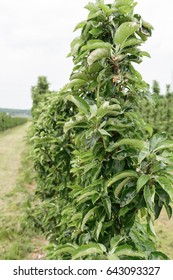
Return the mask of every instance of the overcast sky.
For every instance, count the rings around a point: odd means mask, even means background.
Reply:
[[[87,10],[83,7],[90,1],[86,0],[0,0],[0,107],[17,108],[30,108],[32,103],[31,98],[31,86],[36,84],[38,76],[42,75],[46,75],[52,90],[57,90],[67,83],[72,67],[71,59],[66,57],[70,50],[70,43],[77,34],[73,33],[73,29],[78,22],[86,18]],[[150,83],[155,79],[159,81],[163,91],[166,83],[172,83],[173,79],[173,0],[137,0],[138,4],[135,9],[135,13],[140,13],[145,20],[150,22],[154,27],[153,35],[143,47],[143,50],[147,50],[151,55],[151,59],[145,58],[143,63],[137,68],[142,74],[145,80]],[[104,2],[111,3],[113,0]]]

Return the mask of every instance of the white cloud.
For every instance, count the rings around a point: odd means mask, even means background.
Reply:
[[[57,90],[67,82],[72,66],[71,60],[65,56],[69,53],[70,48],[69,46],[71,41],[76,35],[72,33],[73,29],[78,22],[86,18],[87,12],[83,7],[90,1],[86,0],[29,0],[0,0],[0,78],[0,107],[17,107],[22,108],[31,106],[30,87],[35,84],[39,75],[46,75],[53,89]],[[163,5],[162,1],[150,0],[139,0],[135,10],[142,15],[144,19],[152,23],[154,27],[153,35],[142,48],[148,50],[153,59],[145,59],[139,68],[145,79],[150,82],[154,79],[158,79],[162,86],[171,82],[172,63],[173,53],[173,34],[172,30],[173,22],[172,12],[173,8],[173,2],[169,0],[165,0]],[[110,0],[108,0],[104,2],[113,2]]]

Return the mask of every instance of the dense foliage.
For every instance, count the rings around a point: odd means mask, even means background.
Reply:
[[[171,93],[170,93],[163,96],[159,95],[155,95],[154,97],[155,101],[153,105],[147,100],[145,99],[139,100],[139,111],[146,123],[150,124],[153,128],[154,132],[165,133],[169,137],[167,138],[173,139],[173,94]]]
[[[140,15],[132,13],[136,3],[132,0],[117,0],[110,4],[105,5],[103,0],[99,0],[95,3],[90,3],[85,7],[90,11],[87,20],[78,24],[75,30],[81,29],[81,35],[72,41],[70,54],[73,58],[74,66],[69,83],[59,92],[53,96],[48,97],[47,101],[40,106],[37,120],[34,124],[32,141],[33,147],[32,155],[37,176],[37,195],[40,199],[36,208],[31,214],[34,221],[48,235],[50,242],[48,257],[52,259],[162,259],[167,257],[161,252],[156,251],[155,246],[154,220],[158,218],[164,205],[169,217],[173,214],[170,205],[173,197],[172,184],[173,179],[170,171],[173,167],[172,152],[173,143],[167,140],[165,136],[157,134],[152,135],[152,128],[138,115],[138,101],[149,94],[148,86],[133,66],[133,62],[141,63],[143,56],[150,56],[140,49],[140,45],[151,35],[152,26],[143,20]]]
[[[15,117],[10,116],[9,114],[3,113],[0,112],[0,131],[3,131],[7,129],[12,128],[19,125],[24,124],[27,120],[27,118]]]

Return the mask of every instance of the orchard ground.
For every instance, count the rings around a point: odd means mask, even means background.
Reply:
[[[45,256],[42,249],[46,242],[40,234],[34,234],[32,229],[27,227],[26,212],[27,205],[33,191],[33,176],[27,153],[27,147],[25,139],[29,125],[29,121],[27,124],[10,129],[0,133],[0,259],[14,260],[21,259],[35,259],[44,258]]]

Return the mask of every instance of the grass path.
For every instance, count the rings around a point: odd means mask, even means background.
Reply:
[[[0,211],[1,215],[6,215],[7,212],[8,214],[9,204],[11,204],[11,199],[10,195],[14,190],[16,186],[16,181],[18,174],[19,169],[20,167],[20,163],[21,155],[24,150],[25,145],[24,140],[24,136],[26,135],[26,131],[28,127],[28,124],[24,126],[19,126],[19,127],[8,130],[2,133],[0,133]]]
[[[163,210],[159,218],[156,222],[155,225],[157,237],[158,237],[157,240],[158,249],[160,250],[169,256],[170,259],[173,260],[173,217],[169,220],[167,216],[166,212],[163,208]]]
[[[24,227],[25,217],[25,210],[27,205],[27,201],[29,197],[29,190],[25,184],[22,180],[22,156],[26,147],[26,144],[24,140],[27,132],[27,130],[30,124],[29,123],[0,133],[0,259],[23,259],[32,258],[32,254],[37,258],[34,254],[35,250],[39,251],[37,247],[40,241],[40,237],[37,243],[37,237],[35,237],[30,229]]]

